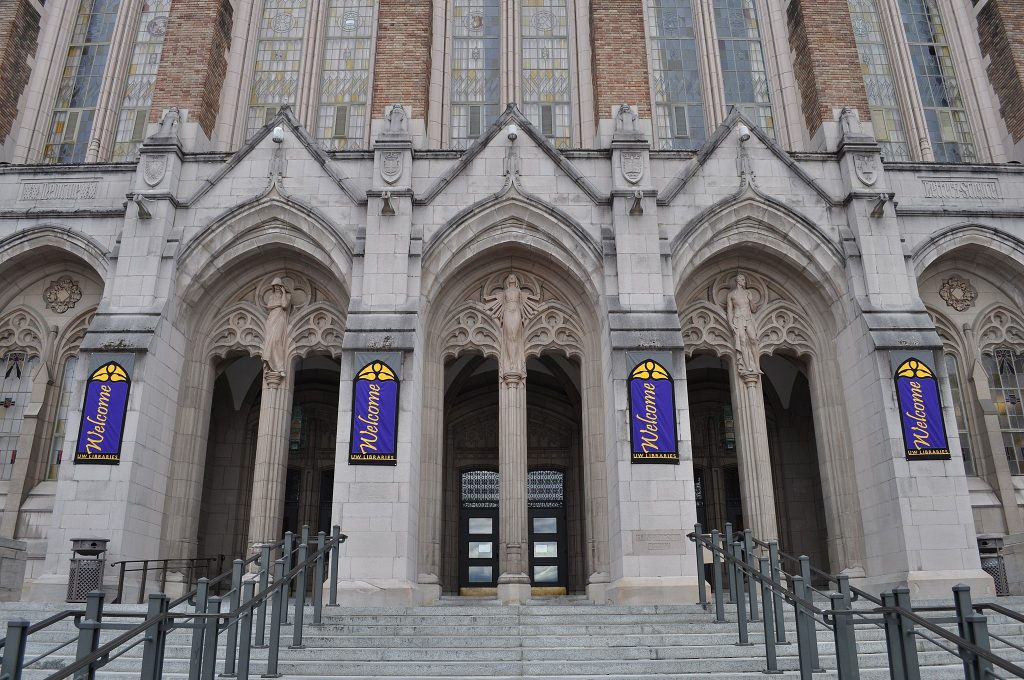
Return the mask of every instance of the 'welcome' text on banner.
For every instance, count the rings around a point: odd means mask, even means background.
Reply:
[[[637,365],[629,375],[629,405],[632,463],[679,463],[675,421],[674,384],[671,377],[661,364],[652,360],[646,360]]]
[[[363,367],[359,372],[354,383],[353,398],[352,429],[349,462],[354,465],[397,465],[397,431],[399,382],[393,370],[383,362],[375,361]]]
[[[917,359],[911,358],[902,363],[897,370],[895,378],[906,457],[908,460],[947,459],[951,457],[946,434],[939,386],[932,370],[923,362]]]
[[[119,464],[131,382],[126,370],[115,362],[108,362],[93,372],[86,384],[85,396],[77,446],[74,460],[74,464]]]

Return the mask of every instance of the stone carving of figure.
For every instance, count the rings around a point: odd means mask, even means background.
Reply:
[[[161,138],[171,138],[177,135],[176,128],[179,122],[179,111],[177,107],[171,107],[160,120],[159,127],[156,137]]]
[[[840,125],[843,136],[859,134],[860,124],[858,111],[850,107],[843,107],[840,114]]]
[[[275,277],[271,284],[270,290],[266,295],[265,302],[267,309],[263,350],[263,358],[265,373],[273,372],[282,377],[287,367],[287,354],[289,315],[292,297],[280,277]]]
[[[499,370],[502,377],[509,376],[526,377],[525,337],[523,332],[525,320],[531,315],[533,306],[527,295],[519,285],[519,280],[515,273],[510,273],[506,279],[506,285],[490,302],[488,308],[500,322],[502,335],[499,359]]]
[[[407,131],[407,116],[403,106],[400,104],[392,104],[389,108],[385,118],[387,125],[386,133],[391,134],[405,134]]]
[[[759,345],[754,322],[754,292],[746,288],[746,277],[742,274],[737,274],[735,287],[728,294],[726,302],[728,320],[733,329],[738,367],[741,374],[748,375],[760,373],[759,364]]]
[[[637,114],[629,104],[621,104],[615,118],[615,131],[631,133],[636,132],[637,120]]]

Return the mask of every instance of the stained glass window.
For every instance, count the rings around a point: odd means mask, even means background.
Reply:
[[[450,133],[451,147],[465,149],[490,126],[500,113],[500,0],[454,0],[451,33],[452,61],[450,95]]]
[[[487,507],[492,508],[497,507],[500,493],[499,480],[499,473],[491,471],[475,470],[461,473],[461,507]]]
[[[655,102],[654,113],[659,147],[665,149],[683,149],[700,147],[706,139],[705,120],[692,0],[649,0],[648,13],[652,71],[651,75]]]
[[[111,38],[121,0],[81,0],[60,82],[46,143],[43,150],[43,160],[47,163],[84,163],[88,148],[103,76],[109,53]]]
[[[935,0],[898,0],[922,103],[929,136],[936,162],[972,162],[977,160],[973,137],[959,87],[943,22]]]
[[[957,358],[951,354],[946,354],[945,358],[948,378],[951,390],[957,428],[963,456],[966,475],[976,475],[971,444],[968,417],[961,385]]]
[[[1017,354],[1008,349],[997,349],[994,353],[984,355],[982,360],[989,378],[989,384],[998,418],[1009,467],[1012,475],[1024,475],[1024,354]]]
[[[151,106],[155,81],[160,61],[170,8],[170,0],[145,0],[135,34],[135,41],[127,73],[111,159],[117,161],[131,160],[144,137]]]
[[[46,480],[56,480],[58,476],[59,466],[63,458],[63,450],[66,437],[66,427],[74,383],[74,375],[77,364],[77,357],[71,357],[66,361],[63,373],[50,449],[46,476]]]
[[[570,146],[572,142],[569,22],[566,0],[521,0],[520,27],[521,37],[521,84],[523,112],[544,136],[551,140],[556,147],[562,148]]]
[[[374,0],[330,0],[327,12],[317,127],[317,136],[328,150],[358,149],[364,147],[364,137],[367,123],[374,8]]]
[[[875,137],[881,146],[883,155],[888,160],[910,160],[909,149],[898,98],[895,79],[882,28],[882,20],[876,0],[849,0],[849,7],[865,85]]]
[[[260,20],[255,63],[246,124],[246,137],[251,136],[272,119],[282,105],[286,104],[294,106],[297,99],[300,64],[304,48],[306,26],[307,0],[265,0]]]
[[[23,353],[11,352],[0,359],[0,480],[9,480],[16,460],[21,427],[25,412],[32,394],[33,380],[38,363],[38,357],[29,358]]]
[[[734,107],[768,134],[774,137],[774,122],[769,94],[769,83],[754,0],[713,0],[714,15],[723,80],[725,103],[730,110]]]

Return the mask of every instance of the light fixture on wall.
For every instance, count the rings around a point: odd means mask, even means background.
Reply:
[[[745,124],[740,124],[737,128],[737,133],[739,137],[740,143],[745,142],[749,140],[751,136],[750,130]]]
[[[514,142],[518,136],[518,129],[515,124],[511,124],[507,126],[506,131],[507,137],[509,140]]]
[[[284,140],[284,128],[281,126],[276,126],[272,132],[272,141],[280,145]]]

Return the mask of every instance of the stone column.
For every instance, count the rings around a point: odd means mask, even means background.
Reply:
[[[292,380],[282,372],[265,369],[261,401],[253,481],[248,540],[249,547],[262,543],[272,542],[281,538],[289,436],[289,428],[292,403]]]
[[[498,592],[499,599],[506,603],[523,603],[530,597],[530,578],[527,573],[529,548],[527,490],[527,452],[526,423],[527,405],[525,376],[515,373],[505,373],[499,379],[499,465],[500,483],[499,506],[499,536],[500,542]]]
[[[737,364],[734,360],[731,364],[733,406],[736,429],[741,496],[746,528],[752,529],[754,536],[765,541],[778,538],[772,471],[770,461],[765,410],[760,373],[745,371],[737,368]]]

